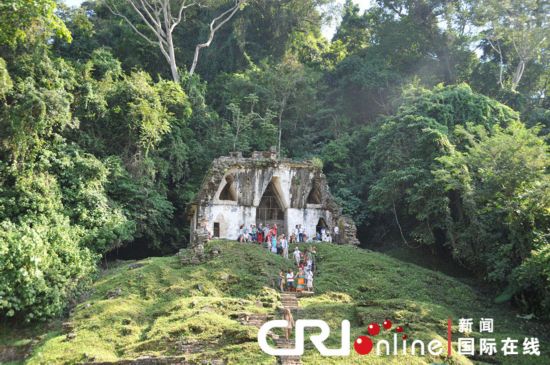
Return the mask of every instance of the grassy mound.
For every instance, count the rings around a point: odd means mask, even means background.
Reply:
[[[137,262],[123,262],[102,273],[95,283],[88,299],[77,305],[63,325],[58,321],[29,328],[0,327],[0,353],[26,351],[31,353],[24,363],[32,364],[70,364],[89,361],[112,361],[149,356],[171,356],[184,355],[191,360],[226,359],[232,364],[273,364],[275,359],[262,353],[256,342],[257,329],[239,323],[238,318],[242,313],[276,313],[280,297],[273,288],[279,269],[290,267],[292,263],[257,246],[230,242],[213,242],[208,245],[221,247],[221,254],[203,265],[181,266],[177,257],[151,258]],[[386,255],[346,246],[318,244],[318,273],[315,279],[316,296],[300,299],[300,318],[325,319],[334,330],[326,345],[338,346],[340,321],[347,319],[351,321],[353,339],[367,332],[368,324],[390,318],[397,324],[404,325],[408,338],[428,340],[435,338],[445,342],[447,317],[453,317],[455,334],[458,317],[472,317],[475,323],[482,317],[495,318],[495,339],[509,337],[522,339],[527,336],[539,336],[544,331],[533,322],[517,319],[515,312],[492,306],[490,299],[479,294],[471,287],[445,275],[394,259]],[[308,344],[302,360],[306,364],[332,363],[347,364],[428,364],[435,363],[470,364],[475,362],[462,356],[453,356],[452,360],[407,355],[384,357],[352,355],[346,359],[322,358]],[[549,364],[546,344],[542,338],[542,354],[541,358],[513,357],[495,357],[498,362],[514,364],[526,359],[533,364]],[[390,338],[389,332],[377,337]]]

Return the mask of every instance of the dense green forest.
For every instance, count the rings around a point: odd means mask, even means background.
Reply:
[[[491,286],[498,301],[512,300],[519,309],[548,317],[550,313],[550,189],[548,145],[550,122],[549,3],[543,0],[378,0],[364,13],[349,0],[341,6],[341,20],[332,39],[325,39],[320,29],[334,16],[333,0],[299,0],[199,1],[203,6],[178,7],[184,1],[152,1],[151,14],[138,13],[130,0],[89,1],[74,9],[51,0],[3,0],[0,5],[0,316],[33,321],[59,315],[70,301],[90,284],[101,258],[119,252],[129,256],[170,254],[187,245],[188,229],[185,211],[212,159],[236,149],[246,153],[279,145],[281,155],[297,159],[320,158],[334,195],[357,224],[364,248],[396,243],[451,258]],[[164,23],[156,21],[162,3],[174,7]]]

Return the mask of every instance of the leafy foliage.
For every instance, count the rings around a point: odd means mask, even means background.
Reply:
[[[52,31],[58,36],[70,42],[72,38],[69,31],[61,19],[55,14],[56,6],[56,0],[37,0],[33,1],[21,0],[4,0],[0,5],[0,45],[7,45],[14,46],[19,42],[23,42],[33,37],[37,36],[47,38]]]
[[[510,274],[536,251],[541,250],[538,255],[549,245],[548,237],[550,196],[550,176],[547,169],[550,164],[548,157],[548,148],[543,139],[537,136],[537,130],[530,130],[517,121],[504,128],[496,125],[489,132],[479,128],[472,133],[467,132],[464,128],[458,128],[455,133],[462,134],[471,141],[465,152],[453,151],[450,155],[439,158],[444,167],[433,173],[446,184],[446,191],[457,191],[460,197],[461,204],[455,208],[460,213],[454,217],[449,233],[453,250],[456,256],[488,275],[488,280],[500,282],[511,281]],[[535,264],[527,264],[532,268]]]

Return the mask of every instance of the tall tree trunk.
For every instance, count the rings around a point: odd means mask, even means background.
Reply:
[[[288,93],[285,93],[285,94],[281,103],[281,108],[278,117],[279,130],[278,137],[278,148],[277,148],[279,159],[281,155],[281,150],[282,130],[282,119],[283,115],[286,105],[288,97]]]
[[[177,67],[176,60],[175,52],[173,44],[172,34],[168,32],[167,36],[168,50],[169,56],[168,60],[173,80],[177,83],[179,83],[180,79],[180,78]]]
[[[521,80],[522,76],[524,72],[526,63],[524,59],[520,59],[513,76],[511,90],[515,91]]]

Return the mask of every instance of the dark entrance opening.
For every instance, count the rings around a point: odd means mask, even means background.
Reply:
[[[265,225],[268,224],[271,226],[277,224],[279,234],[285,232],[285,214],[281,202],[281,200],[272,182],[270,182],[263,195],[257,208],[256,217],[257,224],[261,223]]]
[[[316,227],[317,239],[321,240],[321,231],[324,227],[325,230],[328,230],[328,227],[324,218],[320,218],[318,222]]]
[[[214,222],[213,237],[219,238],[220,236],[220,223],[216,222]]]
[[[233,201],[237,201],[237,193],[235,188],[233,185],[233,181],[229,179],[226,179],[226,184],[222,190],[219,198],[220,200]]]

